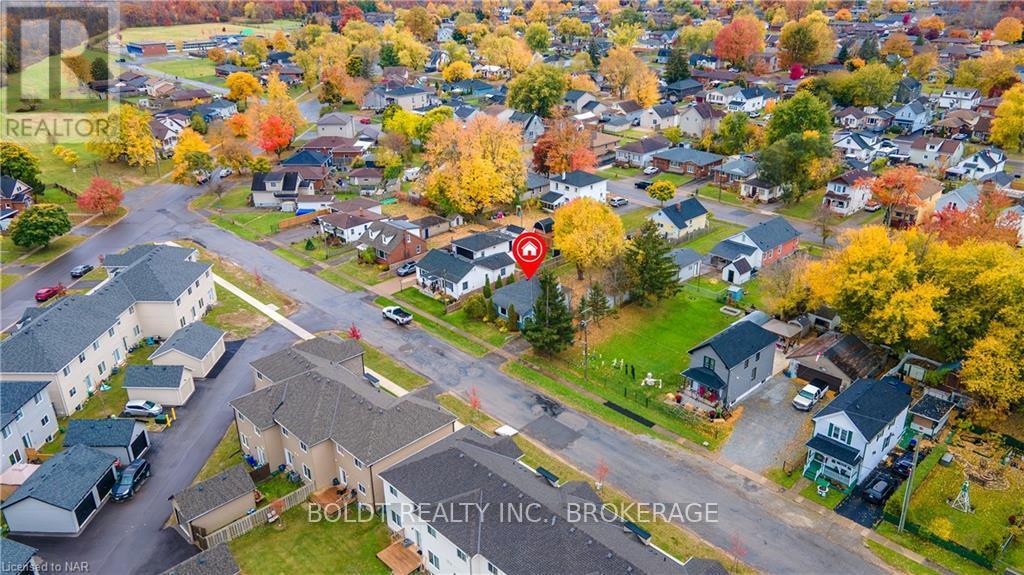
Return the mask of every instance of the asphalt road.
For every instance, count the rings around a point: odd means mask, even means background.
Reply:
[[[63,277],[74,263],[95,262],[98,256],[139,242],[194,238],[219,254],[252,269],[303,305],[291,319],[309,330],[344,329],[355,322],[368,342],[397,357],[444,388],[467,394],[475,386],[485,410],[514,427],[525,428],[543,415],[532,391],[498,370],[500,359],[472,357],[417,328],[401,328],[383,320],[366,292],[348,293],[285,262],[264,249],[213,226],[184,207],[195,189],[173,185],[154,185],[129,192],[125,201],[132,213],[104,232],[86,241],[45,268],[5,290],[1,312],[4,326],[18,318],[30,301],[34,287]],[[718,518],[688,524],[701,537],[726,550],[741,548],[744,560],[765,573],[821,573],[824,565],[829,573],[884,573],[863,546],[860,533],[842,528],[711,460],[628,433],[567,409],[547,423],[550,432],[568,439],[550,447],[580,469],[592,471],[603,458],[610,469],[607,481],[643,502],[671,504],[715,504]],[[54,543],[46,548],[52,556],[74,557],[85,552],[109,573],[147,573],[160,571],[155,560],[147,564],[137,559],[165,546],[167,534],[154,528],[170,514],[167,501],[154,501],[143,511],[154,518],[132,528],[127,511],[104,509],[111,518],[101,517],[81,539]],[[174,480],[162,489],[154,489],[162,498],[189,483],[231,421],[226,402],[251,386],[248,376],[232,377],[227,370],[217,378],[229,383],[194,409],[194,429],[177,430],[200,435],[193,443],[161,446],[174,466]],[[258,353],[248,343],[228,367],[236,374],[250,359],[284,343],[278,328],[254,339],[265,342]],[[171,466],[155,462],[157,470]]]

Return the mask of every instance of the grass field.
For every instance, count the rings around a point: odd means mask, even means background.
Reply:
[[[776,213],[790,217],[808,220],[814,217],[815,212],[822,202],[825,190],[824,188],[817,190],[813,190],[804,195],[798,202],[780,208]]]
[[[896,526],[883,520],[875,529],[881,535],[909,549],[918,553],[960,575],[993,575],[993,572],[969,560],[928,542],[908,532],[899,533]]]
[[[404,389],[411,391],[429,385],[429,380],[421,375],[404,366],[376,348],[360,340],[360,342],[364,350],[364,362],[367,367],[387,378]]]
[[[724,203],[732,205],[741,206],[748,205],[739,196],[736,192],[729,188],[723,188],[713,185],[705,185],[700,187],[697,193],[698,198],[703,197],[712,199]]]
[[[829,489],[828,493],[825,497],[821,497],[817,491],[817,485],[811,482],[800,491],[800,495],[806,499],[830,509],[834,509],[842,500],[845,496],[842,492],[836,489]]]
[[[81,83],[67,67],[61,64],[59,77],[51,78],[49,69],[52,60],[61,56],[53,56],[30,64],[19,73],[8,74],[3,86],[0,90],[0,100],[7,106],[9,90],[14,90],[14,86],[19,85],[19,90],[10,94],[11,98],[38,100],[38,106],[33,110],[23,112],[27,114],[38,114],[51,112],[62,113],[87,113],[105,111],[116,105],[104,99],[100,99]],[[100,57],[106,59],[112,75],[117,75],[120,71],[113,58],[105,52],[87,48],[83,52],[79,48],[68,52],[81,51],[82,55],[90,61]],[[6,132],[15,126],[5,122],[3,128],[3,137],[18,140],[16,134]],[[50,99],[50,86],[57,86],[60,91],[60,98]],[[10,109],[5,109],[6,113],[16,113],[22,108],[13,101]]]
[[[639,228],[650,215],[656,212],[660,208],[652,207],[640,207],[627,212],[618,214],[622,221],[623,227],[627,232]]]
[[[599,171],[599,174],[607,178],[616,180],[627,177],[633,177],[642,175],[642,171],[640,168],[630,167],[624,167],[612,166]]]
[[[250,212],[235,212],[216,215],[209,218],[212,223],[249,241],[257,241],[278,231],[278,225],[281,221],[294,217],[293,213],[276,211],[252,211]]]
[[[409,287],[395,293],[393,297],[406,302],[440,319],[497,347],[501,346],[512,336],[507,333],[502,333],[495,325],[470,318],[462,308],[445,315],[445,306],[440,301],[430,297],[414,287]]]
[[[938,575],[937,572],[906,557],[899,553],[888,548],[881,544],[866,538],[865,543],[872,552],[886,563],[893,567],[899,572],[911,575]]]
[[[172,169],[171,161],[161,159],[159,165],[150,165],[145,168],[128,166],[125,162],[110,163],[87,149],[85,143],[68,142],[60,145],[77,153],[80,160],[76,168],[70,167],[53,153],[53,145],[37,143],[26,144],[30,151],[40,160],[41,178],[44,183],[50,185],[58,183],[76,192],[82,192],[88,188],[93,178],[98,176],[108,180],[126,190],[146,184],[156,180],[158,176]],[[58,203],[74,205],[74,198]],[[55,193],[68,198],[57,190],[48,190],[46,194]]]
[[[238,436],[237,427],[232,423],[208,459],[195,478],[193,483],[207,479],[236,464],[243,463],[243,459]]]
[[[205,58],[197,58],[188,57],[178,60],[170,60],[147,63],[144,67],[183,78],[199,80],[210,77],[216,78],[215,65],[213,61]]]
[[[687,183],[693,179],[692,176],[673,173],[666,172],[662,172],[652,178],[652,182],[667,181],[678,187]]]
[[[744,227],[736,224],[714,220],[710,220],[711,231],[704,235],[683,243],[680,247],[685,247],[690,248],[702,254],[706,254],[719,242],[745,229]]]
[[[353,292],[362,290],[362,287],[344,275],[340,274],[332,269],[325,269],[317,273],[317,276],[337,286],[346,291]]]
[[[781,468],[783,467],[776,467],[767,470],[764,474],[766,477],[784,488],[788,489],[794,486],[802,476],[799,468],[792,469],[788,473]]]
[[[0,263],[8,264],[24,256],[18,263],[29,265],[43,264],[53,260],[80,243],[87,238],[81,236],[67,234],[53,240],[46,246],[28,255],[32,250],[16,246],[8,235],[0,239]]]
[[[124,29],[120,32],[123,43],[138,42],[192,40],[205,39],[218,34],[239,34],[248,29],[254,33],[269,36],[278,30],[282,30],[287,32],[300,28],[301,22],[289,20],[275,20],[267,23],[218,23],[184,24],[169,26],[137,27]]]
[[[358,255],[334,267],[334,269],[338,272],[356,279],[368,285],[374,285],[385,281],[380,277],[381,271],[377,264],[366,264],[359,261]]]
[[[20,278],[20,276],[16,274],[0,274],[0,290],[6,289],[8,287],[15,284]]]

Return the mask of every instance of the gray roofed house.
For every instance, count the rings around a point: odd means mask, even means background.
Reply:
[[[519,325],[521,329],[528,318],[532,317],[534,304],[540,292],[538,275],[532,278],[520,280],[494,290],[491,300],[499,316],[507,319],[510,306],[514,306],[516,313],[519,317]],[[572,293],[566,293],[567,303],[571,306],[570,297]]]
[[[37,572],[30,564],[38,552],[36,548],[2,537],[0,540],[0,573],[7,573],[27,575],[33,573]]]
[[[691,557],[684,563],[683,568],[686,575],[728,575],[728,570],[718,561],[710,559],[704,559],[696,557]]]
[[[176,388],[180,386],[185,369],[182,365],[128,365],[125,371],[124,388]]]
[[[219,544],[211,548],[203,551],[185,560],[164,572],[160,575],[239,575],[241,571],[227,544]]]
[[[758,164],[756,160],[749,156],[741,156],[720,165],[712,170],[715,172],[716,181],[727,182],[734,182],[747,179],[755,175],[758,170]]]
[[[39,394],[44,394],[49,381],[3,381],[3,391],[0,395],[0,428],[4,428],[18,417],[18,413],[25,404]]]
[[[450,282],[458,282],[468,275],[474,266],[473,261],[455,255],[445,250],[431,249],[417,264],[418,268],[422,269],[425,273]]]
[[[311,340],[305,340],[249,363],[261,379],[265,379],[272,384],[322,367],[329,367],[333,364],[341,364],[351,371],[361,374],[363,369],[362,361],[363,349],[358,342],[348,339],[318,337]]]
[[[913,429],[930,437],[935,437],[943,428],[951,415],[956,404],[939,396],[926,392],[919,400],[910,407],[909,412],[911,419],[910,424]]]
[[[843,412],[865,437],[870,438],[875,436],[884,428],[902,411],[910,405],[911,397],[890,383],[871,379],[860,379],[855,382],[815,415],[815,419],[839,412]]]
[[[754,322],[744,318],[734,323],[722,331],[689,350],[690,367],[681,374],[689,383],[688,390],[695,399],[708,402],[713,406],[731,406],[744,397],[770,377],[773,371],[775,348],[778,336]]]
[[[691,163],[704,166],[720,162],[725,158],[721,155],[690,148],[677,147],[655,154],[655,159],[663,159],[673,163]]]
[[[763,349],[769,345],[774,344],[779,337],[751,321],[740,321],[733,324],[692,349],[691,353],[705,346],[710,346],[727,367],[731,368],[753,355],[759,350]]]
[[[474,428],[467,427],[425,449],[381,474],[382,478],[419,509],[428,510],[440,505],[468,503],[485,504],[495,508],[510,508],[514,505],[527,506],[550,520],[539,521],[500,519],[497,513],[470,513],[453,521],[439,513],[429,513],[429,525],[468,557],[480,556],[502,573],[556,573],[569,575],[599,573],[686,573],[680,563],[645,542],[646,532],[633,530],[620,519],[570,521],[569,506],[600,501],[593,489],[585,482],[571,481],[556,486],[537,472],[515,462],[522,454],[508,438],[486,436]],[[413,521],[412,510],[402,508],[402,524]],[[387,526],[397,532],[403,528],[389,515]],[[398,496],[387,494],[387,502],[399,501]]]
[[[726,239],[715,245],[709,253],[714,256],[718,257],[729,262],[735,261],[738,257],[751,255],[756,251],[755,247],[732,240]]]
[[[873,376],[883,366],[885,354],[866,343],[854,334],[834,332],[829,332],[822,335],[798,348],[788,356],[795,369],[797,376],[809,381],[817,379],[826,383],[837,393],[852,382],[862,378]]]
[[[794,239],[799,237],[800,233],[782,216],[778,216],[748,228],[744,233],[761,249],[764,251],[777,247]]]
[[[171,496],[180,524],[190,523],[204,515],[238,499],[252,494],[256,488],[250,475],[243,464],[237,464],[209,478],[187,488]]]
[[[596,174],[579,170],[576,170],[562,174],[554,174],[549,178],[553,182],[564,184],[578,188],[595,184],[606,180],[606,178]]]
[[[197,321],[178,330],[169,338],[162,343],[159,348],[148,357],[150,361],[174,350],[196,359],[203,359],[224,337],[226,332],[201,321]]]
[[[690,197],[662,208],[650,216],[663,234],[671,238],[675,239],[700,230],[706,227],[708,211],[698,199]]]

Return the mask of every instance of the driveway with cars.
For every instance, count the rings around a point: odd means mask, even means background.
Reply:
[[[869,475],[868,479],[862,482],[842,501],[835,507],[835,512],[865,527],[872,528],[882,520],[885,502],[878,504],[867,501],[863,496],[863,490],[870,487],[878,480],[882,479],[894,482],[893,494],[903,480],[901,476],[886,467],[879,467]]]
[[[810,417],[810,413],[796,410],[790,402],[802,386],[781,374],[773,377],[741,402],[742,414],[736,423],[729,439],[722,448],[721,453],[728,460],[750,470],[760,473],[781,465],[788,453],[787,448],[802,439],[804,424]],[[815,411],[823,405],[819,403],[811,411]]]

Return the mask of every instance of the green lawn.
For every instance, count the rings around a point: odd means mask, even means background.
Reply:
[[[471,425],[489,434],[493,434],[496,429],[500,427],[500,423],[488,415],[483,409],[475,410],[466,402],[460,398],[450,393],[436,395],[436,399],[440,405],[456,416],[459,421],[466,425]]]
[[[151,165],[144,168],[128,166],[125,162],[109,162],[87,149],[85,143],[61,142],[62,146],[78,154],[79,162],[74,169],[54,154],[52,144],[38,143],[25,144],[39,160],[42,180],[47,185],[58,183],[77,192],[82,192],[88,188],[93,178],[98,176],[110,180],[125,191],[155,181],[159,174],[164,174],[173,168],[170,160],[160,160],[158,165]],[[54,190],[62,198],[57,202],[68,206],[69,211],[75,200]]]
[[[349,292],[360,291],[364,288],[350,279],[346,276],[340,274],[332,269],[326,269],[316,273],[319,277]]]
[[[470,318],[462,308],[449,314],[445,314],[445,306],[440,301],[429,296],[414,287],[409,287],[393,294],[395,298],[406,302],[440,319],[497,347],[501,346],[510,338],[511,334],[501,332],[495,325]]]
[[[347,261],[335,266],[336,271],[356,279],[368,285],[375,285],[385,280],[380,277],[381,272],[380,267],[376,264],[366,264],[359,261],[358,254]]]
[[[229,427],[209,458],[194,479],[193,484],[213,476],[234,465],[244,462],[238,436],[236,424],[232,423]]]
[[[417,325],[421,328],[447,341],[454,346],[459,348],[473,355],[481,357],[490,350],[482,345],[453,331],[446,326],[424,317],[419,314],[413,313],[414,319],[413,325]],[[383,296],[378,296],[373,302],[382,307],[394,306],[399,304]]]
[[[201,58],[183,57],[183,59],[177,60],[170,60],[147,63],[144,67],[183,78],[192,79],[199,79],[205,77],[216,77],[215,72],[215,65],[213,61],[206,58]]]
[[[27,265],[36,264],[46,264],[87,239],[83,236],[68,234],[53,240],[46,246],[20,260],[18,263]],[[7,264],[29,253],[31,249],[23,248],[15,245],[9,236],[4,236],[0,242],[0,263]]]
[[[817,483],[811,482],[800,491],[800,495],[806,499],[812,501],[829,509],[834,509],[842,500],[846,495],[839,490],[832,488],[829,489],[828,494],[824,498],[819,495],[817,491]]]
[[[642,169],[633,167],[625,167],[611,166],[613,167],[606,168],[599,171],[599,174],[610,179],[616,180],[627,177],[634,177],[642,175]]]
[[[305,268],[311,266],[315,263],[308,259],[303,255],[298,254],[286,248],[276,248],[271,252],[299,268]]]
[[[404,389],[411,391],[429,385],[429,380],[425,377],[404,366],[379,350],[363,341],[359,341],[364,350],[364,360],[365,366],[390,380]]]
[[[294,217],[294,213],[277,211],[259,211],[255,212],[225,213],[222,217],[241,227],[245,228],[261,236],[267,236],[275,234],[278,230],[278,224],[282,221]]]
[[[266,503],[274,501],[296,490],[299,486],[288,479],[286,473],[278,473],[267,478],[257,484],[257,489],[264,495]]]
[[[251,191],[249,184],[240,184],[223,193],[219,200],[215,193],[210,193],[204,194],[194,200],[196,207],[205,207],[213,209],[221,208],[228,209],[239,209],[249,207],[249,198]]]
[[[353,512],[349,520],[310,522],[304,503],[289,510],[274,524],[265,525],[227,543],[242,571],[248,575],[278,575],[284,573],[338,573],[385,574],[391,572],[375,555],[390,544],[389,530],[377,516],[355,522]]]
[[[197,24],[181,24],[169,26],[134,27],[121,30],[122,42],[132,42],[194,40],[207,38],[219,34],[242,34],[245,30],[249,30],[253,33],[262,34],[269,38],[278,30],[289,31],[301,28],[301,22],[289,20],[275,20],[265,23],[250,23],[246,22],[228,23],[213,22]]]
[[[687,183],[693,179],[693,176],[666,172],[661,172],[652,179],[653,182],[663,181],[667,181],[678,187]]]
[[[883,520],[875,529],[881,535],[901,545],[906,548],[916,552],[960,575],[992,575],[993,572],[969,560],[926,541],[908,532],[899,533],[896,526]]]
[[[23,107],[13,99],[37,99],[39,105],[33,110],[24,112],[26,116],[47,112],[68,113],[72,112],[85,113],[104,111],[118,104],[99,98],[80,83],[78,79],[62,64],[60,77],[51,80],[49,71],[52,58],[60,58],[60,56],[51,56],[28,66],[18,73],[8,74],[3,86],[0,90],[0,101],[8,103],[8,92],[16,84],[20,84],[20,95],[11,92],[10,109],[4,109],[14,119]],[[106,52],[88,48],[80,51],[80,46],[73,50],[81,52],[90,62],[98,57],[106,58],[112,75],[120,73],[119,67]],[[12,131],[17,128],[17,122],[3,122],[3,137],[24,143],[26,137]],[[60,81],[61,98],[49,99],[49,87]]]
[[[918,563],[897,552],[892,550],[881,544],[869,539],[865,539],[865,543],[872,552],[886,563],[893,567],[899,572],[911,575],[938,575],[936,571]]]
[[[640,207],[624,213],[618,213],[622,223],[623,227],[627,232],[639,228],[651,214],[655,213],[660,208],[652,207]]]
[[[790,217],[808,220],[814,217],[815,210],[821,205],[825,190],[824,188],[817,190],[813,190],[804,195],[799,201],[791,205],[784,206],[777,211],[777,213]]]
[[[708,223],[711,227],[711,231],[701,236],[681,244],[681,247],[685,247],[690,248],[700,253],[705,254],[709,252],[717,243],[745,229],[743,226],[726,222],[716,220],[712,220]]]
[[[0,290],[5,289],[13,285],[19,280],[21,276],[14,274],[8,274],[0,274]]]
[[[713,185],[705,185],[700,187],[696,194],[699,197],[704,197],[713,199],[722,203],[739,206],[745,206],[748,204],[743,201],[735,191],[727,187],[723,188]]]
[[[796,466],[787,473],[781,466],[768,469],[764,474],[766,477],[786,489],[792,488],[799,480],[802,476],[800,467]]]

